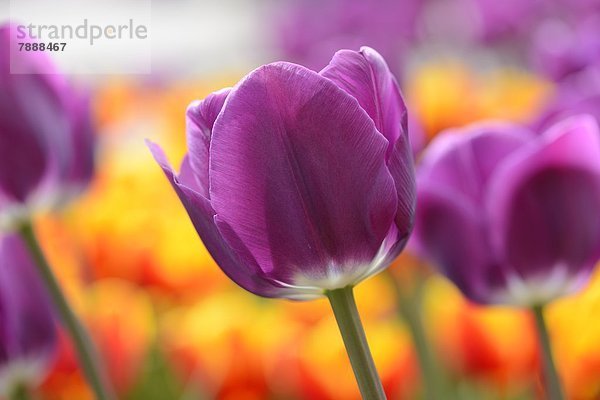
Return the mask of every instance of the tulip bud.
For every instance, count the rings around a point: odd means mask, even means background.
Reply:
[[[318,73],[298,65],[282,62],[262,66],[243,78],[234,88],[221,90],[198,102],[193,103],[188,110],[188,151],[178,175],[171,169],[158,145],[148,144],[179,196],[207,249],[226,274],[242,287],[260,296],[296,299],[310,299],[323,296],[326,291],[352,286],[387,267],[403,248],[412,229],[414,206],[414,176],[412,155],[407,132],[406,108],[395,80],[382,57],[372,49],[364,47],[359,51],[342,50],[336,53],[329,65]]]
[[[482,303],[508,304],[531,307],[541,305],[578,290],[587,280],[600,255],[600,133],[596,122],[590,116],[578,116],[558,123],[539,136],[517,126],[505,124],[482,124],[443,134],[436,139],[425,153],[418,175],[419,186],[416,224],[414,237],[416,248],[431,259],[470,299]]]
[[[93,149],[94,141],[87,98],[76,92],[53,66],[46,52],[20,51],[15,42],[16,28],[13,24],[0,26],[0,226],[9,227],[39,208],[55,207],[71,197],[90,181],[93,170]]]

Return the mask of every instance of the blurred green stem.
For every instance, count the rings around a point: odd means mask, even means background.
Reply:
[[[449,387],[440,368],[438,361],[432,352],[425,327],[423,323],[422,316],[423,311],[422,307],[424,278],[420,273],[416,273],[410,276],[411,281],[409,286],[410,290],[403,290],[398,280],[399,278],[388,272],[388,276],[394,287],[399,306],[400,312],[407,326],[412,339],[413,344],[420,368],[423,385],[424,395],[427,400],[447,400],[449,397]]]
[[[418,298],[408,299],[400,298],[400,305],[402,314],[409,329],[419,364],[423,381],[424,390],[426,399],[431,400],[441,400],[445,398],[444,383],[439,367],[431,351],[421,315],[422,310],[421,306],[420,295]]]
[[[534,315],[537,330],[540,343],[543,362],[546,393],[548,400],[564,400],[564,396],[559,377],[554,361],[547,326],[543,314],[544,308],[542,305],[532,306],[532,311]]]
[[[326,294],[330,302],[343,339],[363,400],[382,400],[386,399],[383,389],[382,384],[374,363],[366,338],[354,298],[353,289],[350,285],[349,287],[327,291]]]
[[[17,385],[10,393],[9,398],[11,400],[30,400],[32,399],[31,394],[27,386],[22,384],[21,385]]]
[[[102,375],[98,366],[97,356],[87,333],[75,315],[61,289],[59,284],[50,267],[38,242],[31,222],[26,222],[21,227],[19,232],[33,258],[39,274],[53,302],[55,308],[62,321],[64,327],[71,338],[78,356],[80,365],[95,395],[97,400],[108,400],[114,398],[107,390],[106,381]]]

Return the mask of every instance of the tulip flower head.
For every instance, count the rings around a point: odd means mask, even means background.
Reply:
[[[45,52],[21,52],[10,39],[16,36],[16,27],[12,25],[0,26],[0,225],[8,226],[39,208],[54,207],[73,195],[90,181],[93,169],[93,136],[87,99],[74,91],[63,76],[56,70]]]
[[[539,136],[519,126],[496,123],[480,124],[440,135],[425,153],[418,174],[418,203],[414,238],[417,249],[430,258],[468,297],[476,302],[528,306],[544,305],[554,299],[578,290],[587,280],[600,254],[600,133],[594,119],[588,116],[576,116],[560,122]]]
[[[7,396],[20,385],[33,386],[39,383],[44,377],[57,345],[57,340],[53,316],[45,290],[37,275],[32,261],[23,242],[16,236],[7,236],[0,241],[0,397]]]
[[[260,67],[243,78],[234,88],[221,90],[190,106],[187,112],[188,151],[178,175],[172,170],[159,146],[149,143],[151,150],[179,196],[204,244],[224,272],[243,288],[261,296],[297,299],[310,299],[323,296],[326,291],[353,285],[387,267],[403,248],[412,229],[415,187],[412,156],[407,133],[406,109],[395,80],[382,57],[372,49],[364,47],[359,51],[342,50],[336,53],[329,65],[317,73],[301,66],[285,62],[278,62]]]

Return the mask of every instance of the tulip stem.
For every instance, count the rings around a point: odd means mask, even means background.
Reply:
[[[440,400],[448,396],[447,389],[442,373],[430,348],[428,339],[421,315],[421,294],[417,293],[413,298],[409,299],[404,298],[400,294],[400,305],[401,313],[409,329],[420,368],[424,386],[425,398],[429,400]]]
[[[31,398],[31,394],[28,387],[24,384],[20,384],[15,387],[10,393],[9,398],[11,400],[30,400]]]
[[[105,384],[106,381],[100,371],[95,350],[87,333],[75,314],[69,305],[51,268],[47,261],[36,237],[33,226],[30,222],[24,222],[20,229],[20,234],[27,246],[33,258],[39,274],[54,304],[55,308],[59,315],[64,327],[71,338],[78,356],[80,365],[95,395],[97,400],[108,400],[114,398],[109,393]]]
[[[547,398],[551,400],[564,400],[564,396],[559,377],[552,354],[550,339],[543,313],[544,309],[540,304],[532,307],[541,348],[544,370],[544,374]]]
[[[421,375],[423,398],[427,400],[439,400],[457,397],[450,395],[451,387],[431,344],[423,318],[424,298],[424,288],[426,281],[421,268],[404,270],[409,273],[401,277],[393,274],[389,269],[385,272],[394,289],[400,315],[405,323],[411,336],[413,347],[418,363]]]
[[[381,382],[370,351],[355,301],[352,287],[349,286],[344,288],[327,291],[326,294],[330,302],[338,325],[361,393],[363,400],[379,400],[386,399]]]

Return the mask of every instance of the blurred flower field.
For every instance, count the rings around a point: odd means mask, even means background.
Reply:
[[[146,138],[161,143],[170,160],[178,166],[186,151],[185,111],[189,104],[223,87],[234,86],[248,71],[234,64],[228,70],[208,75],[173,77],[110,77],[91,84],[93,114],[98,140],[95,175],[86,191],[59,214],[38,216],[36,223],[43,247],[73,307],[89,329],[120,400],[205,399],[236,400],[282,399],[350,400],[361,398],[327,299],[303,302],[259,298],[241,289],[222,272],[202,244],[182,205],[144,144]],[[283,43],[273,43],[275,58],[301,62],[319,71],[337,49],[365,44],[382,52],[396,73],[409,111],[409,128],[417,169],[422,152],[440,132],[485,120],[504,120],[542,131],[564,116],[585,113],[600,119],[600,23],[600,4],[596,1],[539,0],[529,1],[365,1],[326,0],[321,6],[308,1],[274,7],[282,25],[271,34]],[[390,268],[356,287],[357,302],[380,376],[389,399],[425,399],[418,358],[406,313],[415,310],[422,320],[444,384],[444,400],[543,399],[542,368],[533,318],[528,312],[509,307],[477,305],[464,297],[456,287],[425,260],[419,258],[410,244]],[[547,321],[558,368],[568,400],[600,399],[600,275],[596,274],[580,293],[553,302],[547,309]],[[46,400],[93,400],[65,331],[60,332],[58,350],[36,396]],[[412,17],[402,25],[379,14],[402,15],[408,8]],[[467,18],[479,9],[477,25]],[[456,16],[440,20],[440,13]],[[320,20],[330,18],[331,26]]]
[[[182,111],[192,99],[202,97],[215,87],[228,85],[227,79],[219,78],[217,82],[195,82],[178,87],[156,88],[120,82],[111,83],[97,93],[95,108],[102,135],[97,176],[86,194],[65,211],[62,219],[45,217],[41,222],[44,243],[73,302],[91,329],[108,366],[113,384],[126,399],[191,398],[252,399],[275,398],[354,399],[358,394],[338,332],[325,300],[303,303],[262,300],[242,291],[223,275],[199,241],[178,200],[141,143],[145,137],[161,138],[174,160],[184,152]],[[414,399],[419,391],[419,371],[407,329],[395,305],[396,297],[391,279],[401,280],[402,286],[423,279],[425,298],[424,319],[440,359],[461,398],[527,398],[538,389],[539,370],[536,339],[527,313],[505,308],[485,308],[468,303],[450,283],[408,254],[395,262],[390,273],[377,276],[358,288],[358,302],[385,387],[398,398]],[[533,116],[552,91],[553,84],[535,76],[509,70],[495,72],[492,79],[474,77],[460,60],[441,60],[420,70],[405,95],[424,111],[422,122],[429,137],[442,128],[458,126],[484,118],[504,118],[522,121]],[[600,306],[600,288],[593,282],[583,294],[554,303],[549,316],[559,365],[572,399],[594,399],[600,392],[600,349],[593,317]],[[66,341],[41,391],[50,399],[90,399]],[[450,85],[442,97],[426,90],[442,80]],[[469,117],[463,112],[465,87],[473,87]],[[499,106],[504,103],[524,105],[513,111]],[[80,249],[74,256],[70,249]]]

